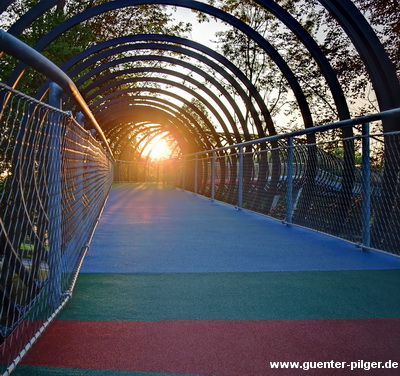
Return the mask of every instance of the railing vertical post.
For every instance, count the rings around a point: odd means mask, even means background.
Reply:
[[[214,151],[212,154],[212,163],[211,180],[211,201],[214,201],[215,197],[215,175],[216,165],[216,154]]]
[[[238,210],[241,210],[243,205],[243,179],[244,165],[243,146],[239,146],[239,162],[238,181],[238,204],[237,206]]]
[[[86,189],[86,180],[84,180],[89,178],[85,176],[85,157],[82,152],[75,154],[77,162],[77,166],[75,166],[79,169],[79,173],[75,179],[75,187],[76,191],[75,194],[77,205],[78,205],[76,218],[80,219],[82,225],[81,230],[86,234],[89,230],[87,227],[88,223],[84,219],[84,210],[82,201],[83,199],[83,194]],[[83,127],[84,116],[82,112],[76,112],[75,118],[79,125]]]
[[[75,116],[75,118],[79,125],[81,125],[83,128],[83,124],[84,114],[81,112],[77,112]]]
[[[286,183],[287,181],[286,198],[286,225],[292,225],[293,203],[293,137],[288,138],[287,161],[287,176]]]
[[[198,155],[196,155],[195,158],[195,170],[194,175],[195,173],[194,180],[194,194],[197,194],[198,190]]]
[[[61,129],[59,114],[51,113],[49,117],[49,143],[48,166],[50,171],[48,172],[49,182],[49,214],[48,212],[49,222],[48,228],[49,236],[49,288],[50,304],[54,307],[58,307],[61,302],[61,248],[62,244],[61,221]],[[61,108],[61,101],[62,89],[57,85],[51,82],[49,94],[49,104],[54,107]]]
[[[182,190],[185,190],[186,184],[186,158],[184,155],[182,158]]]
[[[367,250],[370,246],[370,229],[371,207],[371,187],[370,154],[370,127],[369,123],[363,123],[362,126],[362,191],[362,249]]]

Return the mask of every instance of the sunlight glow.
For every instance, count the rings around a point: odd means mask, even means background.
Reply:
[[[161,136],[156,138],[151,142],[149,143],[145,149],[143,154],[146,155],[150,156],[151,159],[156,160],[166,159],[170,157],[171,151],[171,150],[168,144],[165,139]]]

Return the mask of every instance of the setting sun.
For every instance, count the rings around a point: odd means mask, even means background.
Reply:
[[[169,158],[170,154],[171,154],[171,150],[168,144],[162,136],[155,138],[153,141],[148,144],[144,151],[144,155],[148,155],[151,159],[156,160],[165,159]]]

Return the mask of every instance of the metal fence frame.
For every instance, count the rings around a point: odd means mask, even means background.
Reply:
[[[395,238],[396,248],[393,249],[371,243],[372,222],[371,205],[372,179],[370,161],[370,140],[374,135],[370,135],[370,123],[388,118],[393,119],[399,119],[400,112],[399,108],[375,114],[324,125],[275,136],[268,137],[225,147],[185,155],[180,158],[165,162],[165,171],[170,166],[171,173],[164,178],[174,183],[181,188],[208,197],[212,200],[223,201],[233,205],[239,210],[243,209],[243,197],[246,190],[244,186],[249,179],[246,175],[246,157],[253,158],[256,148],[258,154],[263,147],[265,152],[285,152],[284,166],[280,167],[285,173],[277,178],[285,187],[285,209],[284,217],[278,219],[287,225],[298,225],[320,231],[326,232],[306,223],[299,223],[293,220],[294,208],[294,168],[300,168],[294,161],[295,151],[300,148],[318,147],[326,143],[352,143],[356,140],[360,141],[360,151],[362,155],[361,167],[356,167],[353,161],[349,168],[343,162],[343,169],[349,169],[350,173],[359,175],[361,182],[357,191],[358,199],[361,203],[361,232],[359,241],[345,239],[354,243],[363,250],[376,249],[400,256],[400,237],[393,231],[388,236]],[[361,134],[347,138],[338,138],[333,141],[318,143],[304,143],[300,145],[294,142],[303,136],[320,134],[328,131],[361,125]],[[221,191],[218,195],[220,166],[218,160],[224,158],[232,158],[233,155],[237,160],[229,163],[235,164],[235,181],[229,176],[223,183],[233,185],[234,198],[221,198]],[[398,179],[400,160],[400,148],[398,139],[391,142],[389,138],[400,137],[399,132],[392,132],[379,135],[385,140],[385,168],[392,166]],[[398,189],[398,180],[394,180],[392,190]],[[326,234],[343,238],[333,231]],[[353,182],[350,189],[353,190],[356,184],[353,175]],[[345,190],[340,181],[340,192]],[[269,211],[261,213],[271,216]],[[267,148],[267,144],[276,146]],[[374,190],[382,190],[382,186]],[[180,171],[177,176],[178,165]],[[206,177],[203,176],[206,169]],[[191,169],[195,173],[190,173]]]
[[[108,195],[112,182],[113,162],[111,157],[86,129],[81,127],[70,113],[40,102],[0,83],[0,97],[14,96],[2,110],[1,127],[9,132],[2,134],[1,158],[0,233],[2,239],[0,284],[1,294],[1,330],[2,334],[0,346],[1,372],[8,376],[39,336],[70,299],[80,268]],[[58,87],[53,86],[50,102],[57,103],[62,92]],[[13,124],[19,135],[17,139],[13,138],[9,124]],[[34,267],[39,264],[37,276]],[[10,151],[5,153],[4,146]]]
[[[70,299],[80,268],[108,196],[113,178],[113,154],[98,123],[75,85],[65,73],[42,55],[13,36],[0,30],[0,49],[29,65],[52,80],[47,103],[39,101],[0,82],[0,123],[1,133],[0,163],[1,171],[0,184],[0,238],[1,242],[0,285],[1,314],[0,319],[0,374],[9,375],[44,330]],[[68,112],[61,110],[63,94],[75,101],[81,109],[87,121],[96,131],[99,142]],[[82,122],[82,113],[76,117]]]

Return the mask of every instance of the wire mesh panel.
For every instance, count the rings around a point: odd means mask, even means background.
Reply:
[[[163,179],[163,163],[159,161],[136,162],[134,161],[124,161],[118,160],[115,162],[114,173],[114,183],[121,183],[154,182],[161,182]]]
[[[356,129],[357,136],[345,139],[338,138],[332,141],[322,141],[325,137],[319,135],[320,142],[315,142],[316,135],[306,139],[303,135],[292,137],[278,136],[279,140],[248,143],[242,146],[232,146],[212,151],[202,152],[184,157],[186,171],[191,171],[195,160],[197,165],[195,174],[186,172],[185,189],[194,191],[194,185],[197,193],[246,209],[265,214],[289,224],[295,224],[342,238],[356,244],[365,249],[373,248],[400,255],[400,175],[399,133],[378,134],[370,136],[368,132],[362,135]]]
[[[371,145],[372,157],[370,161],[371,165],[370,185],[371,187],[371,215],[370,219],[371,231],[371,245],[375,248],[380,249],[400,255],[400,149],[400,133],[392,133],[383,135],[375,135],[371,137]]]
[[[178,187],[182,187],[182,180],[183,164],[181,160],[177,158],[177,159],[164,160],[160,161],[159,167],[160,171],[161,182],[166,186]]]
[[[35,338],[55,312],[63,306],[70,296],[79,267],[89,243],[112,182],[112,162],[97,141],[73,120],[70,114],[44,104],[0,84],[0,122],[1,132],[0,155],[0,295],[1,303],[0,326],[0,369],[2,374]]]

